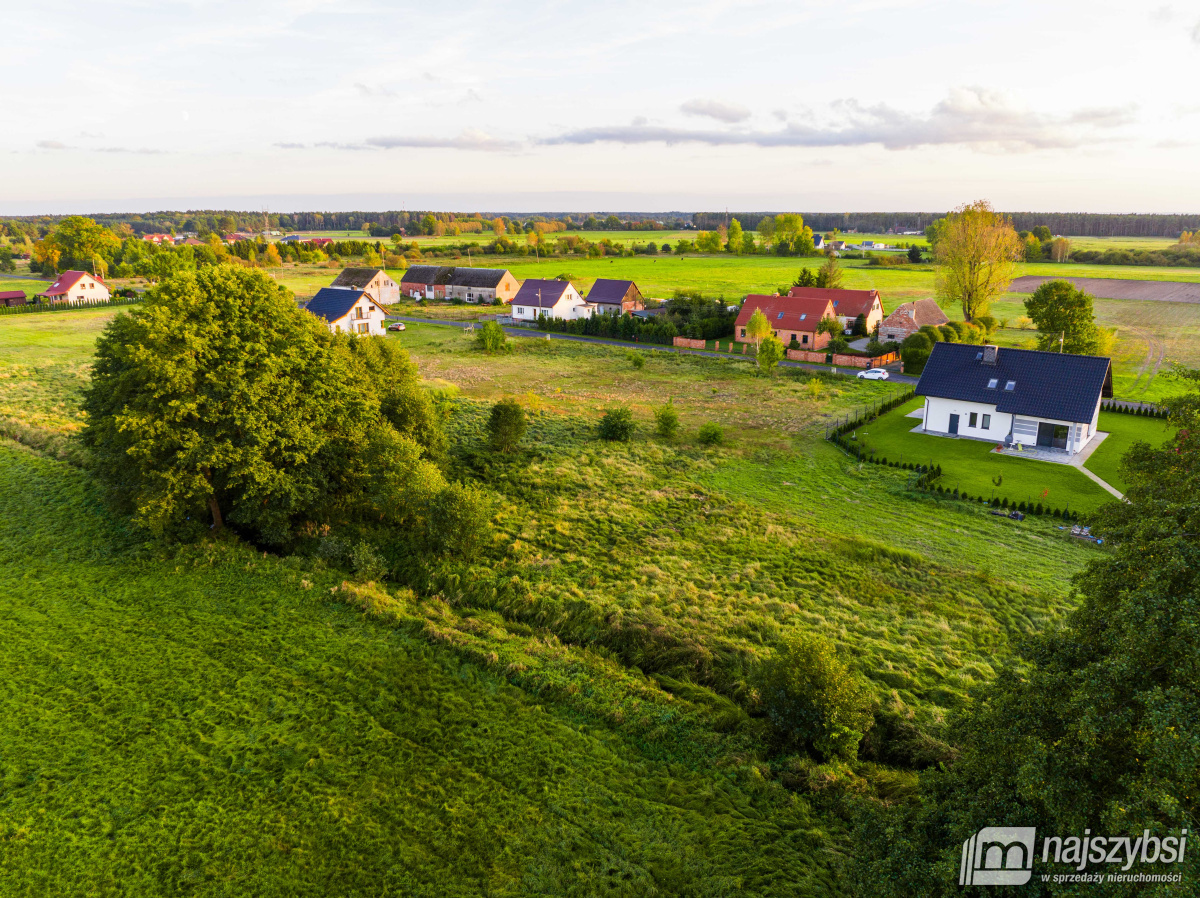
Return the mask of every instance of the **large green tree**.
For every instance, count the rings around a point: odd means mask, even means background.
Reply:
[[[382,339],[330,334],[324,323],[297,307],[292,295],[261,272],[225,265],[177,275],[154,288],[138,308],[111,321],[98,341],[92,381],[84,400],[87,422],[83,435],[99,473],[140,524],[157,533],[182,533],[207,519],[215,530],[229,524],[268,542],[284,542],[304,521],[324,522],[354,514],[401,523],[420,517],[422,507],[447,485],[432,459],[445,450],[445,437],[415,369],[403,352]]]
[[[1160,448],[1139,442],[1125,455],[1126,501],[1107,504],[1091,523],[1110,548],[1099,554],[1075,580],[1080,605],[1063,626],[1029,640],[951,728],[959,756],[947,770],[925,774],[917,800],[887,811],[875,807],[864,813],[859,834],[858,891],[882,897],[957,895],[961,845],[983,826],[1036,826],[1040,835],[1081,836],[1087,828],[1095,835],[1141,838],[1145,830],[1158,839],[1196,826],[1200,802],[1200,524],[1200,370],[1177,372],[1192,390],[1169,402],[1170,419],[1180,430]],[[1189,852],[1183,865],[1141,865],[1133,872],[1181,872],[1185,883],[1195,883],[1200,870],[1197,853]],[[1103,895],[1142,894],[1145,885],[1109,883]],[[1021,894],[1044,896],[1051,892],[1037,874]],[[1064,872],[1043,866],[1034,873]]]
[[[985,200],[958,208],[935,228],[936,291],[941,300],[960,304],[966,321],[986,313],[991,302],[1008,288],[1016,272],[1016,261],[1023,257],[1024,246],[1007,217],[994,211]]]
[[[120,247],[121,240],[112,231],[89,218],[81,216],[69,216],[61,220],[45,241],[58,250],[57,266],[59,270],[73,269],[91,271],[95,271],[103,276],[108,264]]]
[[[1042,283],[1025,302],[1026,311],[1038,330],[1038,348],[1045,350],[1061,350],[1068,353],[1098,354],[1102,346],[1102,334],[1095,322],[1092,297],[1069,282],[1059,280]]]

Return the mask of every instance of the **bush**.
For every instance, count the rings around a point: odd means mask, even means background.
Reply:
[[[654,412],[657,435],[668,440],[674,439],[678,431],[679,423],[679,417],[670,399],[666,404]]]
[[[491,503],[485,492],[477,486],[470,484],[451,483],[442,488],[431,500],[427,522],[427,533],[433,549],[440,552],[470,555],[481,546],[488,533],[491,515]]]
[[[990,335],[997,329],[998,325],[997,319],[993,316],[989,315],[982,315],[974,317],[973,322],[984,330],[985,334]]]
[[[523,408],[514,398],[500,400],[492,407],[487,427],[492,448],[504,452],[511,451],[517,447],[526,429],[527,423]]]
[[[598,426],[598,434],[602,439],[612,441],[631,441],[636,425],[631,410],[627,407],[616,407],[606,411]]]
[[[723,442],[723,431],[721,427],[714,422],[705,422],[699,429],[697,436],[698,441],[704,445],[716,445]]]
[[[503,351],[507,345],[507,339],[502,327],[496,321],[489,321],[484,323],[477,334],[475,342],[477,348],[487,352]]]
[[[828,760],[854,758],[860,741],[872,724],[870,692],[838,656],[835,647],[828,641],[816,635],[800,634],[781,643],[769,661],[762,665],[757,677],[763,707],[782,741],[790,748],[813,747]]]
[[[349,559],[351,568],[357,580],[361,582],[381,580],[386,573],[386,565],[383,558],[372,545],[364,540],[360,540],[349,552]]]
[[[627,359],[630,362],[634,369],[642,369],[645,364],[645,358],[642,352],[633,350],[629,350],[626,354]]]

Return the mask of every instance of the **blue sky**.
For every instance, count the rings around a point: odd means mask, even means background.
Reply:
[[[6,87],[0,213],[127,210],[174,207],[413,208],[512,210],[940,210],[983,197],[1008,210],[1196,212],[1200,207],[1195,161],[1200,144],[1200,9],[1194,4],[909,2],[905,0],[667,2],[380,3],[350,0],[128,2],[84,3],[44,0],[5,11],[0,77]]]

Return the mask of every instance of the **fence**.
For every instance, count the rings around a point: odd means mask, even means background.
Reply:
[[[693,339],[679,336],[673,337],[673,345],[678,347],[702,350],[706,348],[706,341],[702,339]]]
[[[828,359],[827,354],[822,352],[816,352],[805,350],[798,350],[788,349],[786,355],[789,360],[820,364],[825,364]]]
[[[108,300],[95,300],[69,301],[46,303],[31,303],[8,307],[0,307],[0,315],[43,313],[89,308],[130,305],[141,301],[141,296],[131,298],[121,297]]]

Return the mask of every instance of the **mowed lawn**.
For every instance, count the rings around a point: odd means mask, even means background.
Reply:
[[[919,398],[859,428],[855,433],[866,451],[891,461],[941,465],[943,474],[937,484],[948,490],[958,489],[971,497],[1000,498],[1086,513],[1113,499],[1111,495],[1072,466],[997,455],[992,451],[996,443],[967,439],[957,439],[910,432],[921,423],[919,418],[906,417],[907,412],[922,408],[924,399]]]
[[[621,736],[520,690],[499,676],[334,600],[335,575],[229,543],[184,548],[173,556],[135,541],[101,506],[83,473],[0,441],[0,720],[0,893],[7,898],[80,895],[301,896],[749,895],[798,896],[838,892],[831,869],[834,845],[804,804],[780,789],[740,782],[724,770],[699,770],[648,758]]]
[[[1114,412],[1101,411],[1098,430],[1109,434],[1085,462],[1085,467],[1122,492],[1126,490],[1127,484],[1120,472],[1120,460],[1135,442],[1144,442],[1157,447],[1173,436],[1175,429],[1164,420]]]

